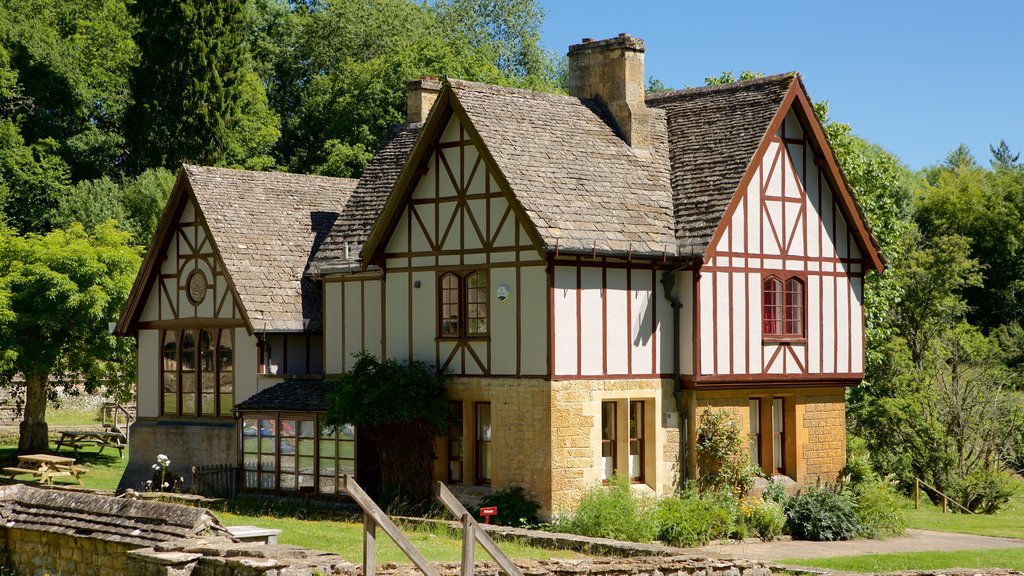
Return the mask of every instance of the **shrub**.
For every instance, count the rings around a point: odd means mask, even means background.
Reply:
[[[793,498],[786,510],[787,526],[791,535],[796,539],[820,541],[846,540],[855,536],[857,532],[857,521],[854,502],[850,495],[832,487],[817,487],[806,489]]]
[[[693,492],[686,492],[660,500],[656,506],[655,515],[658,528],[658,540],[670,545],[687,547],[703,545],[713,540],[727,539],[742,528],[742,523],[736,523],[735,500],[727,495],[710,495],[702,497]]]
[[[498,491],[483,497],[480,502],[480,506],[473,510],[474,515],[479,518],[479,508],[495,505],[498,509],[498,514],[491,519],[494,523],[507,526],[523,527],[536,525],[538,521],[537,514],[540,509],[540,504],[530,499],[521,486],[516,486]]]
[[[560,518],[553,525],[554,530],[588,536],[642,542],[650,542],[657,533],[657,528],[649,499],[634,495],[628,479],[622,476],[614,475],[607,486],[596,485],[588,489],[574,511],[566,517]]]
[[[709,409],[702,412],[697,430],[696,454],[700,472],[698,483],[699,489],[711,491],[729,490],[738,497],[745,495],[752,485],[752,475],[757,472],[749,464],[741,427],[734,414],[724,409]]]
[[[784,485],[771,478],[769,478],[766,486],[762,494],[762,498],[766,501],[771,501],[781,505],[784,510],[787,507],[792,497],[787,493]]]
[[[972,511],[988,514],[997,512],[1015,494],[1015,483],[1010,480],[1005,472],[991,468],[974,470],[968,475],[953,482],[951,488],[947,492],[952,499],[959,502]]]
[[[786,517],[783,505],[776,501],[765,499],[743,500],[740,505],[746,523],[754,533],[763,541],[771,541],[782,535],[786,521]]]
[[[856,503],[856,516],[858,527],[857,534],[862,537],[869,538],[880,538],[904,534],[906,527],[906,523],[901,507],[901,498],[889,484],[878,480],[870,482],[863,482],[857,485],[854,490],[857,498]]]

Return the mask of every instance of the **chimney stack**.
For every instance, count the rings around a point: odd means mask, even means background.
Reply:
[[[585,37],[582,43],[570,46],[568,51],[569,71],[569,93],[578,98],[600,100],[609,111],[626,143],[635,148],[651,147],[650,114],[645,104],[644,41],[623,33],[614,38],[596,41]]]
[[[420,123],[425,121],[443,85],[438,77],[424,77],[407,82],[407,122],[412,123]]]

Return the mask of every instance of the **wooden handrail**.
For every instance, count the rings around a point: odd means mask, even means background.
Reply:
[[[969,514],[976,514],[964,506],[948,497],[946,494],[922,480],[915,477],[915,509],[920,509],[920,486],[922,485],[943,497],[943,513],[947,513],[948,504],[950,502],[963,511]]]
[[[524,576],[520,570],[494,542],[486,532],[480,528],[477,522],[445,485],[440,481],[435,484],[435,497],[441,502],[462,522],[464,531],[463,538],[463,551],[462,576],[472,576],[474,563],[473,558],[475,543],[479,543],[484,550],[489,554],[508,576]]]
[[[374,576],[375,572],[376,548],[376,527],[380,526],[384,531],[407,557],[427,576],[439,576],[437,572],[382,510],[361,488],[350,475],[346,474],[341,477],[341,487],[364,510],[363,576]]]

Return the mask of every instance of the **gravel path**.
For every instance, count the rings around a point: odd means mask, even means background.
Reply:
[[[730,543],[687,549],[688,553],[726,558],[736,558],[772,562],[787,558],[813,558],[905,552],[942,551],[1024,547],[1024,540],[911,529],[905,535],[884,540],[861,540],[830,542],[788,541],[764,542],[749,539],[740,543]]]

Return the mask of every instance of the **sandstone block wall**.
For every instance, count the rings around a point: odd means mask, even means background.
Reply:
[[[831,393],[804,397],[804,406],[803,425],[807,434],[807,445],[803,452],[806,477],[804,484],[812,484],[818,481],[827,482],[835,481],[841,469],[845,466],[846,458],[845,433],[845,401],[843,389]]]

